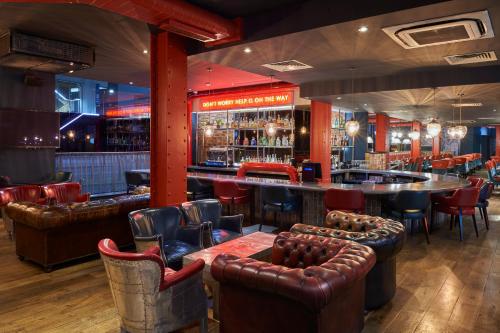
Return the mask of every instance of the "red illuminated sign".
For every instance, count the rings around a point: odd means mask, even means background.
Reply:
[[[129,117],[134,117],[149,116],[150,114],[150,106],[148,105],[145,105],[141,106],[130,106],[108,109],[105,113],[106,117],[112,118]]]
[[[229,96],[217,96],[204,98],[200,99],[199,108],[201,111],[228,109],[247,108],[255,107],[276,106],[293,104],[293,91],[283,91],[281,92],[272,92],[265,94],[245,94]]]

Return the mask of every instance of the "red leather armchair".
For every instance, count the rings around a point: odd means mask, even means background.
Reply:
[[[480,188],[476,187],[457,189],[451,196],[443,196],[435,197],[435,202],[437,211],[443,213],[451,215],[450,224],[450,230],[453,226],[453,224],[458,219],[460,234],[460,240],[463,241],[463,215],[468,215],[472,217],[476,235],[478,237],[478,231],[475,216],[475,208],[478,202]]]
[[[272,251],[272,263],[263,262],[248,258],[241,258],[228,254],[223,254],[216,257],[211,266],[212,277],[220,283],[220,332],[257,332],[360,332],[364,324],[363,312],[364,306],[365,276],[375,264],[375,254],[371,248],[350,241],[303,234],[297,235],[286,232],[277,235]]]
[[[42,197],[41,187],[34,185],[24,185],[22,186],[10,187],[0,190],[0,204],[1,216],[4,222],[7,233],[10,239],[13,239],[14,231],[14,225],[12,219],[7,215],[5,211],[5,207],[8,203],[15,202],[29,202],[43,204],[46,202],[46,199]]]
[[[160,247],[153,247],[141,253],[131,253],[119,252],[114,242],[109,239],[103,239],[98,243],[98,248],[105,266],[115,305],[119,314],[122,330],[131,333],[170,332],[179,329],[196,322],[200,321],[200,331],[207,332],[207,301],[202,282],[202,273],[205,263],[200,259],[178,271],[164,267],[163,261],[160,256]]]
[[[66,183],[52,184],[43,186],[44,196],[49,200],[54,200],[58,203],[64,203],[66,204],[76,202],[85,202],[90,200],[90,193],[81,193],[81,185],[78,183],[72,182],[74,183]]]

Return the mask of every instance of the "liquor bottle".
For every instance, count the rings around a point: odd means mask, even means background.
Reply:
[[[248,137],[245,137],[243,141],[243,145],[248,146],[249,144],[249,142]]]
[[[254,137],[252,137],[251,142],[251,146],[256,146],[257,144],[256,138]]]
[[[277,137],[276,142],[276,144],[274,144],[278,147],[281,146],[281,141],[279,137]]]

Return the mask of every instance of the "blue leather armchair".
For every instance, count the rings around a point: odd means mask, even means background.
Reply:
[[[243,214],[240,214],[232,216],[221,216],[222,206],[218,200],[214,199],[205,199],[182,203],[181,208],[184,214],[184,217],[188,225],[202,225],[204,229],[204,246],[208,247],[226,242],[235,238],[242,236]]]
[[[161,250],[161,256],[167,266],[175,270],[182,268],[182,256],[198,251],[202,249],[202,227],[199,225],[193,225],[183,226],[180,224],[182,216],[180,210],[176,207],[153,208],[143,209],[129,213],[129,219],[134,237],[136,248],[138,252],[143,252],[153,246],[159,246]]]

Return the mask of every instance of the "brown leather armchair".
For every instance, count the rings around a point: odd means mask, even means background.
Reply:
[[[375,255],[372,249],[351,241],[301,234],[283,232],[276,237],[272,251],[272,263],[263,262],[248,258],[241,258],[228,254],[223,254],[216,257],[211,266],[212,277],[220,283],[220,332],[258,332],[360,332],[364,325],[364,299],[365,277],[375,263]]]

